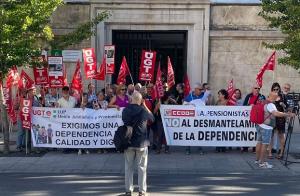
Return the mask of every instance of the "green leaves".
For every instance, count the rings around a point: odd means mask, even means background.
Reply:
[[[292,66],[294,68],[299,71],[300,69],[300,9],[300,0],[262,0],[262,11],[258,14],[268,21],[271,28],[279,28],[286,36],[283,42],[278,44],[266,44],[266,46],[273,49],[285,51],[286,56],[278,60],[280,63]]]

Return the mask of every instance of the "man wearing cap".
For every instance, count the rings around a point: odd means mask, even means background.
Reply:
[[[189,94],[184,100],[183,105],[194,105],[195,107],[204,106],[205,106],[205,101],[202,100],[202,99],[204,96],[204,92],[201,84],[199,83],[195,83],[194,87],[194,91]],[[189,146],[187,146],[186,149],[186,155],[190,155],[191,151],[191,147]],[[199,147],[199,151],[202,156],[203,154],[203,152],[201,147]]]
[[[264,106],[265,116],[264,118],[265,120],[263,123],[256,126],[257,132],[256,158],[255,163],[259,165],[259,167],[268,169],[273,167],[272,165],[265,161],[266,158],[268,145],[270,144],[272,133],[272,131],[275,125],[275,117],[293,117],[296,115],[293,113],[285,113],[277,111],[276,107],[273,102],[275,102],[278,97],[278,93],[273,91],[269,95],[267,99],[268,103]]]

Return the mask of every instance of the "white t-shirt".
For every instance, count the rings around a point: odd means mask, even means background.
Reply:
[[[190,104],[196,106],[194,107],[205,106],[206,105],[204,101],[201,99],[195,99],[190,102],[188,103]]]
[[[73,96],[69,96],[69,100],[68,101],[63,97],[60,98],[57,102],[59,106],[59,107],[64,108],[74,108],[76,104],[76,100]]]
[[[277,111],[277,110],[276,106],[272,103],[268,103],[270,104],[267,104],[266,108],[269,113],[271,113],[275,111]],[[265,124],[259,124],[260,127],[264,129],[272,129],[274,128],[270,126]]]

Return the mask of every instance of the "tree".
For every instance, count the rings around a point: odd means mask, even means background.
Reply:
[[[286,55],[282,58],[279,59],[279,63],[289,65],[298,70],[300,69],[300,52],[299,54],[300,48],[300,0],[262,0],[262,11],[258,14],[269,22],[269,27],[276,28],[280,29],[283,34],[286,35],[283,42],[279,43],[267,43],[266,46],[273,49],[280,50],[284,51]]]
[[[13,0],[0,1],[0,77],[2,84],[9,69],[16,65],[17,66],[38,66],[42,63],[39,59],[42,50],[46,45],[50,45],[54,49],[61,49],[69,45],[78,43],[83,40],[91,37],[95,32],[95,25],[109,17],[109,13],[105,11],[99,14],[90,22],[80,25],[75,31],[61,37],[56,40],[54,38],[50,24],[50,18],[57,7],[63,5],[63,0]],[[4,153],[9,153],[9,142],[8,123],[6,109],[3,103],[3,92],[0,92],[0,103],[2,114],[2,122],[4,125]]]

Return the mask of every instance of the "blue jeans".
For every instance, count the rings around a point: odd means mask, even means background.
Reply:
[[[272,129],[265,129],[259,126],[256,126],[257,132],[257,139],[258,143],[266,144],[270,144],[271,139],[272,135]]]
[[[19,119],[17,122],[18,131],[17,132],[17,138],[16,145],[17,143],[17,148],[24,147],[25,145],[26,134],[24,129],[22,127],[22,123]]]

